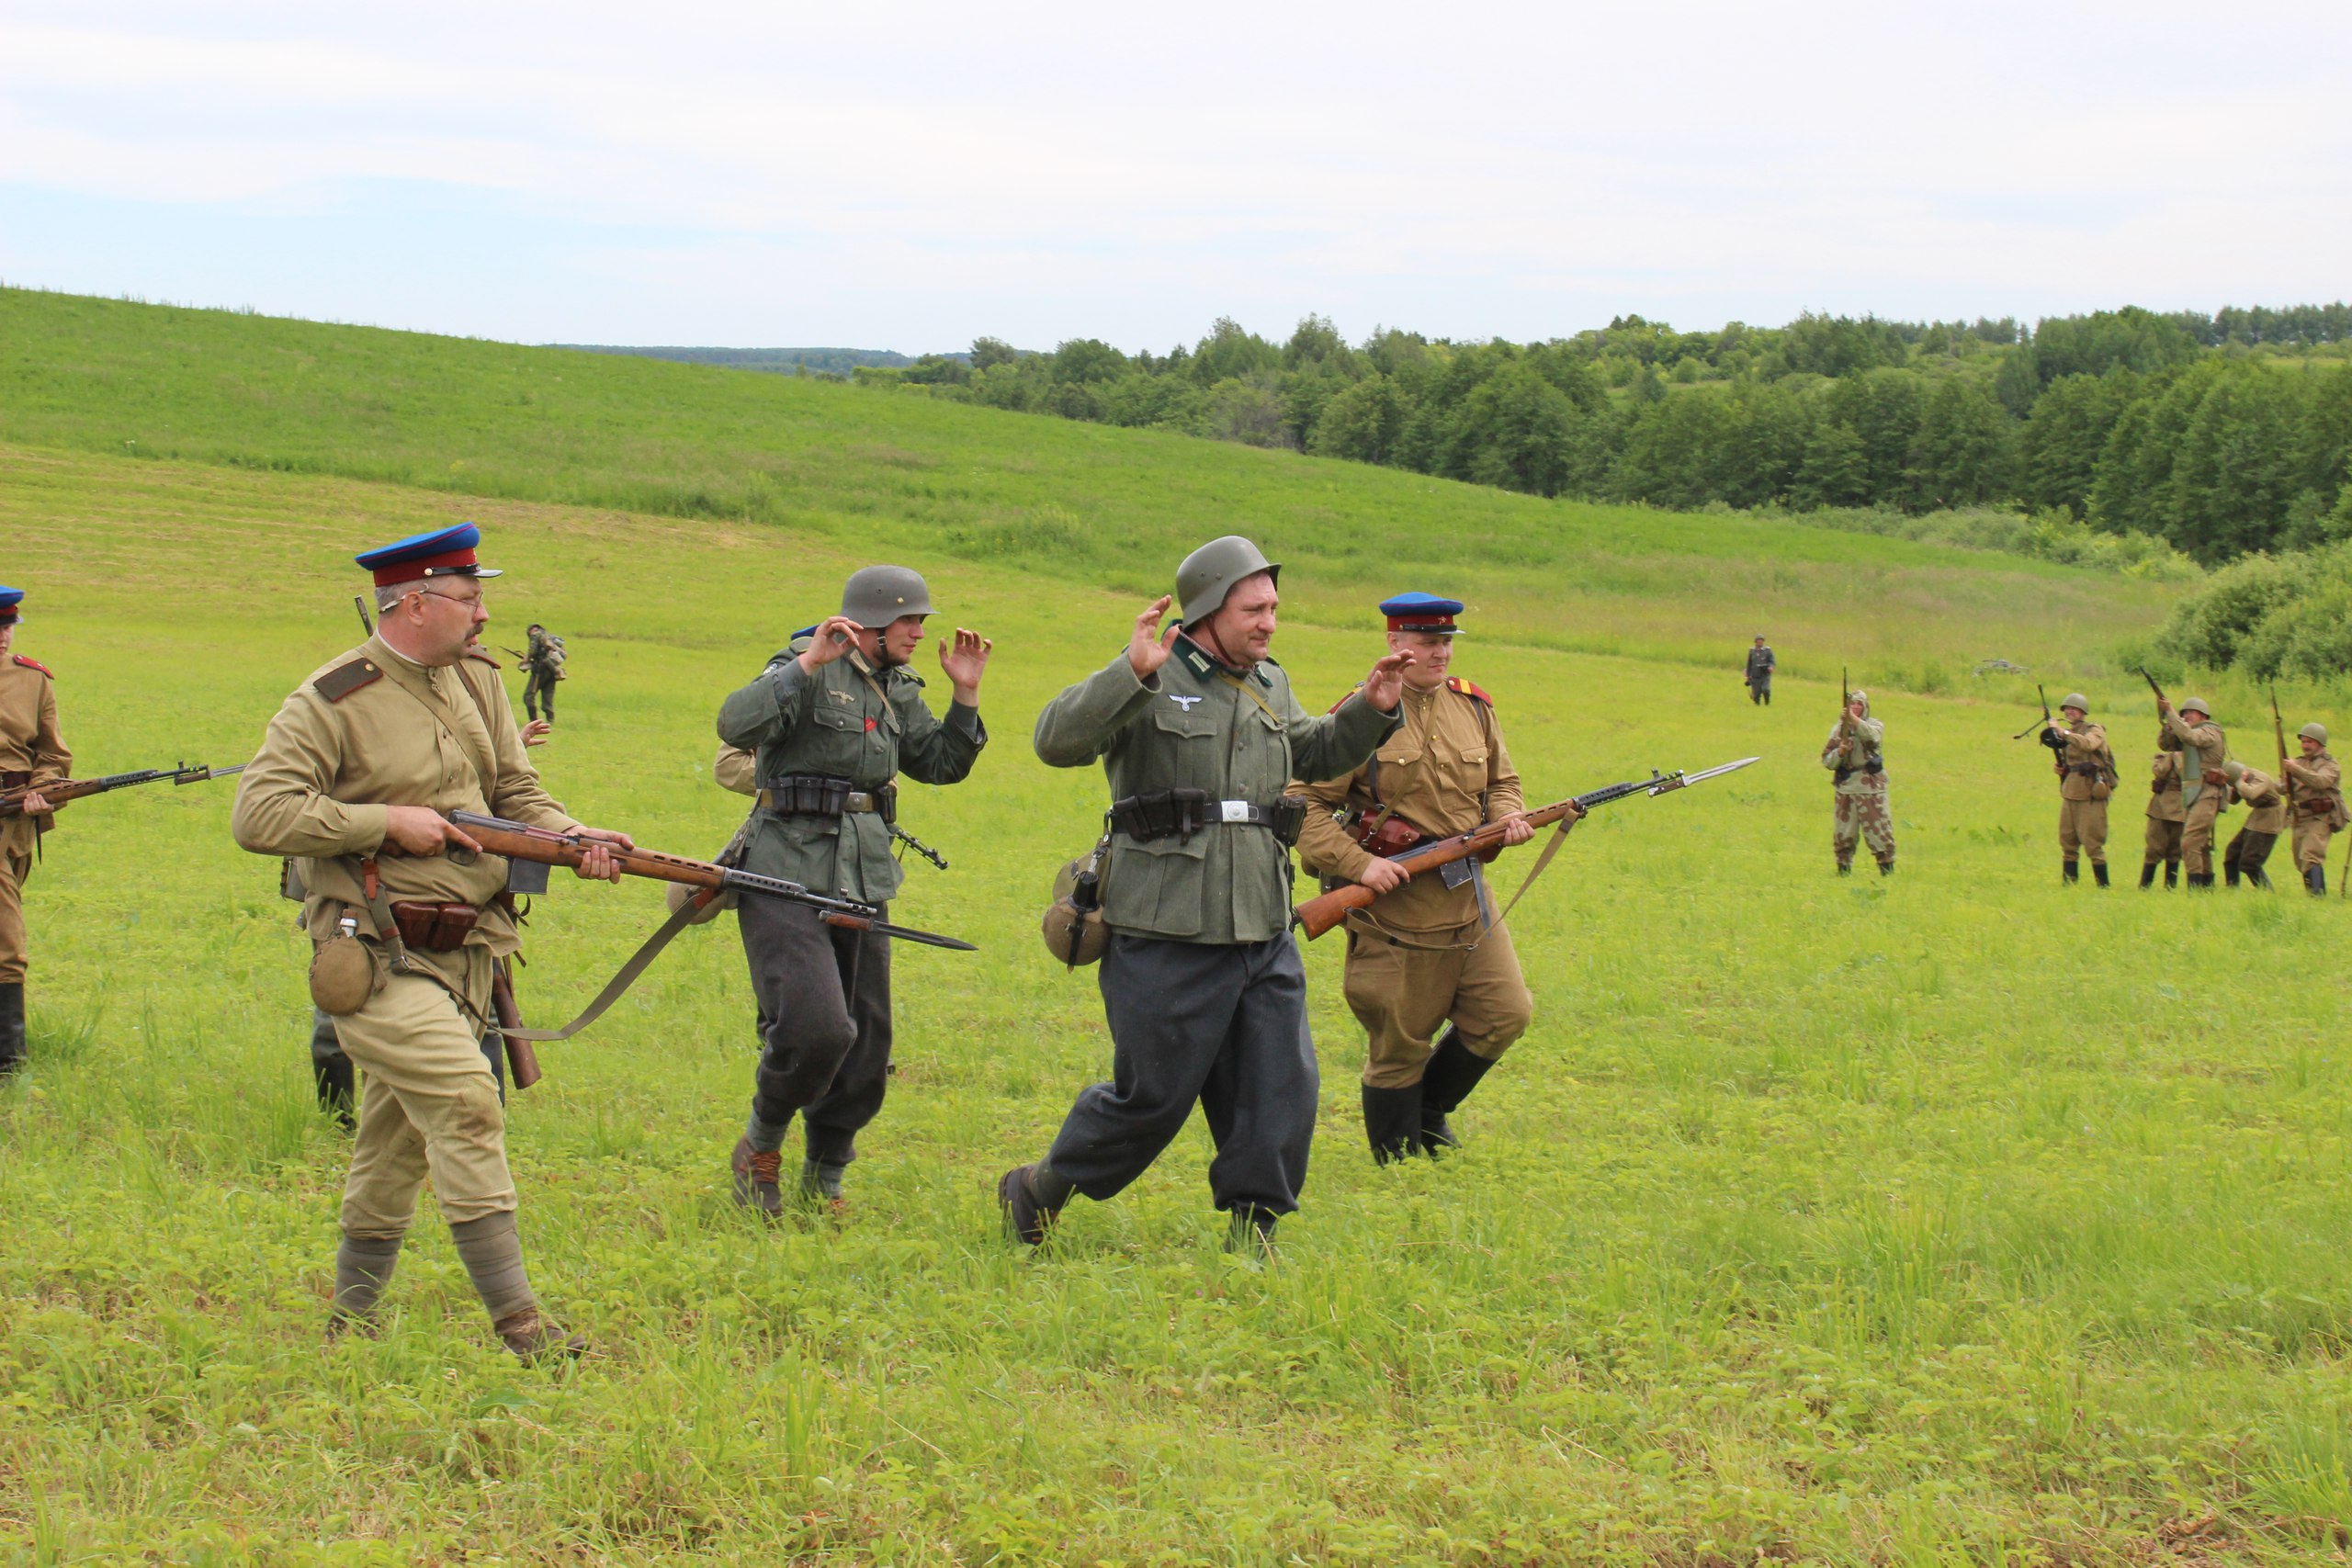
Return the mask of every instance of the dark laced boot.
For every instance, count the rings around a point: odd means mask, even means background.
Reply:
[[[1071,1191],[1069,1185],[1053,1174],[1044,1161],[1011,1169],[999,1179],[998,1195],[1007,1237],[1032,1247],[1042,1246]]]
[[[774,1218],[784,1213],[784,1203],[780,1187],[781,1152],[754,1150],[747,1134],[740,1139],[731,1156],[734,1197],[739,1205],[753,1208],[766,1217]]]

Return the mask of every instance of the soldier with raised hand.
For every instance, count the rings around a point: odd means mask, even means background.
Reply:
[[[285,701],[241,783],[232,823],[238,842],[252,852],[295,859],[307,897],[302,923],[314,941],[313,998],[334,1011],[338,1043],[364,1076],[351,1168],[345,1183],[330,1334],[370,1326],[428,1175],[460,1257],[503,1345],[526,1360],[584,1348],[546,1323],[524,1268],[501,1102],[480,1042],[492,1021],[494,969],[520,946],[506,866],[446,818],[450,811],[485,813],[593,840],[578,874],[618,880],[604,842],[628,846],[626,835],[580,827],[540,786],[492,663],[475,656],[487,612],[476,526],[467,524],[403,539],[356,558],[373,574],[379,620],[374,635],[309,676]]]
[[[1310,717],[1267,652],[1277,624],[1279,569],[1249,539],[1230,535],[1195,549],[1177,570],[1178,624],[1160,629],[1172,600],[1163,595],[1136,617],[1127,648],[1099,672],[1064,690],[1039,716],[1034,746],[1050,767],[1104,766],[1111,799],[1112,849],[1099,910],[1110,934],[1099,977],[1114,1046],[1113,1080],[1082,1090],[1044,1159],[1004,1173],[997,1190],[1010,1234],[1035,1246],[1073,1192],[1104,1201],[1136,1180],[1177,1134],[1198,1102],[1217,1149],[1208,1175],[1215,1205],[1229,1216],[1228,1247],[1269,1250],[1278,1217],[1295,1211],[1310,1149],[1319,1083],[1306,1010],[1306,975],[1291,928],[1289,847],[1308,807],[1283,791],[1290,779],[1329,780],[1355,769],[1396,728],[1408,651],[1390,652],[1374,664],[1363,688],[1329,715]]]
[[[2232,758],[2223,761],[2221,770],[2230,789],[2251,807],[2247,820],[2227,844],[2222,862],[2226,886],[2235,887],[2244,879],[2247,885],[2267,891],[2274,889],[2263,868],[2277,839],[2288,829],[2288,800],[2277,779]]]
[[[1746,656],[1744,681],[1750,691],[1752,705],[1770,705],[1772,676],[1776,667],[1775,656],[1762,634],[1758,634]]]
[[[2079,858],[2087,853],[2098,886],[2109,886],[2105,848],[2108,836],[2108,802],[2119,777],[2103,727],[2087,721],[2088,700],[2079,693],[2067,694],[2060,705],[2064,726],[2052,726],[2048,732],[2060,781],[2061,805],[2059,833],[2062,850],[2062,881],[2072,884],[2079,880]]]
[[[2179,775],[2183,810],[2182,857],[2188,886],[2193,889],[2211,889],[2214,885],[2212,851],[2218,818],[2227,803],[2229,782],[2220,764],[2229,756],[2225,734],[2211,719],[2209,705],[2201,698],[2189,697],[2176,707],[2161,696],[2157,701],[2162,728],[2160,746],[2181,755]]]
[[[1311,873],[1371,886],[1385,897],[1349,916],[1344,995],[1369,1039],[1360,1096],[1371,1151],[1377,1162],[1455,1146],[1449,1116],[1531,1023],[1532,1006],[1507,928],[1489,928],[1493,916],[1476,859],[1459,862],[1460,874],[1408,878],[1389,857],[1421,843],[1500,822],[1508,845],[1530,840],[1521,782],[1505,748],[1491,697],[1450,671],[1462,602],[1411,592],[1382,602],[1389,649],[1414,656],[1403,671],[1402,724],[1364,763],[1338,779],[1293,786],[1314,805],[1300,835],[1301,859]]]
[[[2176,750],[2157,750],[2152,761],[2151,797],[2147,807],[2143,870],[2139,886],[2143,891],[2151,888],[2159,864],[2164,868],[2165,889],[2170,890],[2177,886],[2182,852],[2182,840],[2187,813],[2182,801],[2181,753]]]
[[[53,822],[54,809],[40,790],[68,777],[73,758],[61,735],[51,674],[44,665],[13,651],[26,595],[23,590],[0,586],[0,789],[26,789],[19,812],[0,818],[0,1078],[18,1070],[27,1054],[26,984],[28,967],[28,942],[22,909],[22,887],[33,865],[40,839]]]
[[[1867,843],[1883,876],[1894,870],[1895,849],[1883,756],[1883,722],[1871,717],[1868,693],[1857,690],[1847,694],[1847,704],[1821,754],[1821,764],[1834,774],[1833,848],[1838,875],[1849,875],[1858,840]]]
[[[2317,897],[2325,895],[2324,862],[2333,833],[2352,823],[2342,791],[2342,773],[2339,764],[2327,750],[2328,733],[2323,724],[2308,723],[2299,732],[2300,756],[2288,758],[2285,771],[2294,788],[2293,845],[2296,863],[2308,892]]]
[[[910,667],[933,610],[922,577],[903,566],[866,566],[850,576],[840,610],[723,703],[716,728],[726,746],[756,752],[758,799],[741,868],[881,907],[897,893],[904,874],[890,852],[899,775],[943,786],[967,778],[988,738],[976,705],[992,643],[966,627],[938,644],[938,660],[953,692],[945,717],[935,715],[921,695],[924,684]],[[752,897],[738,906],[738,921],[765,1037],[748,1123],[729,1159],[736,1201],[772,1217],[784,1213],[780,1151],[795,1115],[803,1122],[805,1150],[797,1191],[805,1202],[840,1205],[844,1170],[856,1156],[855,1136],[878,1112],[885,1097],[893,1039],[889,938],[826,925],[814,908],[782,899]]]

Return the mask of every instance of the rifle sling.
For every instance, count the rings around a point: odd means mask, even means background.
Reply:
[[[1527,876],[1502,912],[1489,923],[1477,940],[1470,944],[1473,950],[1503,926],[1520,900],[1523,898],[1555,857],[1575,824],[1581,818],[1564,816],[1554,832],[1550,835]]]

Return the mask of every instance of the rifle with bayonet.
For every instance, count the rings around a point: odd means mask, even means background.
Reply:
[[[28,795],[38,794],[52,807],[77,799],[138,785],[168,781],[179,786],[242,773],[250,763],[218,769],[182,763],[172,769],[141,770],[85,780],[60,780],[36,788],[29,785],[0,792],[0,818],[22,815],[22,802]]]
[[[2275,684],[2269,688],[2270,704],[2273,709],[2278,766],[2276,777],[2286,802],[2289,813],[2288,819],[2290,825],[2296,821],[2295,783],[2288,770],[2288,754],[2283,728],[2283,718],[2277,697]]]
[[[2041,708],[2041,718],[2011,739],[2021,739],[2039,730],[2038,742],[2052,750],[2053,772],[2063,781],[2066,774],[2067,732],[2057,725],[2048,703],[2044,686],[2037,682],[2037,694]]]
[[[1614,784],[1523,814],[1532,829],[1558,823],[1558,829],[1512,902],[1514,906],[1558,848],[1558,839],[1592,808],[1637,794],[1657,796],[1744,768],[1759,759],[1751,757],[1695,773],[1654,773],[1647,779]],[[1504,848],[1505,823],[1494,822],[1452,837],[1430,840],[1387,858],[1409,878],[1474,856],[1490,863]],[[1295,908],[1294,921],[1311,941],[1340,924],[1350,911],[1372,905],[1382,895],[1363,885],[1349,883]],[[1509,907],[1494,924],[1509,915]]]

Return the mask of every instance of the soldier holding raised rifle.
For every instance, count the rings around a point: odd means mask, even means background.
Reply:
[[[2296,863],[2308,892],[2317,897],[2325,895],[2324,863],[2332,834],[2351,823],[2342,791],[2342,773],[2339,764],[2327,750],[2328,733],[2324,726],[2315,722],[2304,725],[2298,733],[2299,755],[2285,758],[2281,771],[2293,786],[2293,844]]]
[[[545,1322],[524,1268],[499,1096],[479,1042],[491,1024],[502,964],[520,946],[505,859],[487,854],[446,812],[489,812],[592,840],[577,869],[582,877],[618,879],[605,845],[628,846],[626,835],[579,827],[541,788],[492,665],[475,655],[486,611],[475,525],[468,524],[401,540],[356,558],[373,574],[380,621],[373,636],[313,672],[285,700],[240,788],[232,824],[239,844],[256,853],[294,858],[307,895],[303,924],[314,941],[312,1000],[334,1016],[341,1046],[366,1077],[344,1201],[330,1335],[370,1325],[428,1175],[464,1264],[503,1343],[524,1359],[581,1350]]]
[[[1365,763],[1337,780],[1293,785],[1314,805],[1300,835],[1301,860],[1312,874],[1361,885],[1385,896],[1376,907],[1350,913],[1344,995],[1369,1038],[1360,1098],[1372,1154],[1378,1162],[1455,1145],[1448,1116],[1529,1025],[1533,1006],[1506,927],[1488,928],[1493,916],[1477,858],[1455,862],[1442,874],[1409,879],[1389,856],[1493,822],[1502,824],[1505,846],[1532,839],[1520,779],[1507,753],[1491,699],[1478,687],[1449,674],[1462,602],[1414,592],[1382,602],[1389,649],[1414,658],[1403,671],[1402,724]]]
[[[15,810],[0,818],[0,1077],[17,1070],[28,1050],[25,997],[28,951],[20,892],[34,863],[36,848],[53,820],[53,807],[41,788],[66,779],[73,758],[62,737],[51,671],[33,660],[12,652],[25,592],[0,586],[0,790],[19,791]]]
[[[1884,723],[1871,717],[1868,693],[1857,690],[1846,693],[1840,718],[1822,750],[1821,765],[1832,772],[1834,784],[1833,849],[1838,875],[1849,875],[1858,839],[1867,843],[1883,876],[1894,870],[1895,849],[1883,756]]]
[[[1083,1089],[1044,1159],[1006,1172],[997,1189],[1010,1233],[1035,1246],[1074,1191],[1102,1201],[1122,1190],[1155,1161],[1200,1103],[1217,1151],[1208,1176],[1216,1206],[1229,1215],[1229,1247],[1268,1249],[1279,1216],[1295,1211],[1311,1145],[1318,1088],[1300,953],[1289,931],[1290,849],[1309,807],[1283,791],[1288,780],[1343,777],[1396,729],[1408,651],[1391,652],[1374,663],[1362,689],[1328,716],[1309,716],[1267,651],[1277,624],[1279,570],[1247,538],[1230,535],[1194,550],[1177,570],[1179,624],[1159,630],[1172,600],[1163,596],[1136,616],[1127,648],[1101,671],[1065,690],[1040,715],[1034,746],[1048,766],[1103,765],[1111,792],[1111,848],[1100,913],[1110,932],[1099,979],[1114,1043],[1113,1080]]]
[[[2211,889],[2215,881],[2212,854],[2219,814],[2226,807],[2230,783],[2221,765],[2229,757],[2226,738],[2221,728],[2212,722],[2208,705],[2199,697],[2186,698],[2177,712],[2159,689],[2156,699],[2162,726],[2160,747],[2179,754],[2179,778],[2183,812],[2181,852],[2187,883],[2191,889]]]

